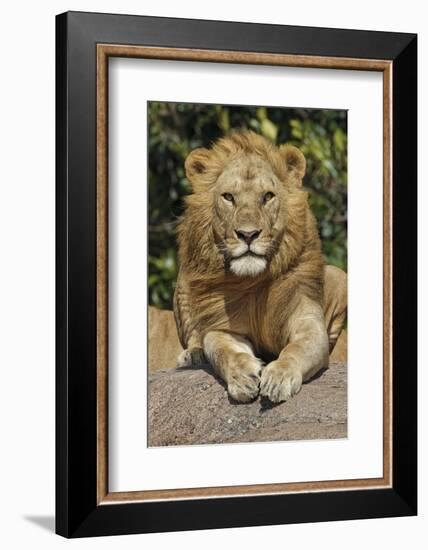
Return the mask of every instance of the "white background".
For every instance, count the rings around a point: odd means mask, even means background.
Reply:
[[[412,32],[420,32],[419,82],[421,89],[426,83],[427,21],[421,0],[409,0],[405,3],[389,1],[320,2],[316,0],[289,4],[272,0],[256,3],[244,3],[221,0],[212,3],[196,1],[98,1],[84,2],[70,1],[40,2],[9,2],[3,6],[0,22],[0,35],[2,43],[2,67],[0,113],[1,156],[0,169],[0,247],[1,252],[0,289],[0,362],[2,373],[0,388],[1,449],[0,460],[0,544],[7,549],[72,547],[87,548],[182,548],[191,549],[239,546],[258,549],[267,545],[305,548],[354,549],[383,547],[391,549],[425,548],[428,525],[426,503],[427,491],[426,470],[420,469],[420,517],[409,518],[253,528],[67,541],[53,535],[54,489],[54,102],[54,15],[67,9],[230,20]],[[426,109],[421,100],[419,112],[420,127],[420,172],[419,223],[425,237],[426,225],[422,215],[428,211],[427,195],[422,186],[427,174],[422,154],[425,148]],[[420,465],[426,460],[426,404],[423,397],[427,390],[427,378],[421,367],[419,381],[420,425]],[[420,319],[425,321],[428,305],[425,292],[420,290]],[[420,322],[420,365],[426,362],[426,346],[421,335],[425,326]],[[420,262],[420,282],[427,276],[424,255]],[[424,238],[419,241],[420,253],[426,245]]]
[[[382,267],[383,211],[382,204],[383,86],[382,73],[275,67],[245,67],[233,65],[116,58],[110,61],[109,78],[109,194],[109,302],[110,306],[109,349],[109,486],[111,491],[123,491],[328,480],[382,477],[382,395],[382,324],[383,318]],[[140,153],[147,150],[147,99],[216,103],[285,106],[348,109],[348,262],[349,298],[348,321],[349,330],[348,377],[348,438],[337,440],[146,448],[147,404],[147,357],[145,315],[147,304],[147,218],[147,159]],[[181,82],[180,88],[170,92],[170,82]],[[254,464],[269,464],[269,468],[254,468]],[[371,269],[360,269],[367,262]],[[227,464],[227,468],[218,468],[218,464]],[[360,300],[362,288],[366,299]],[[360,345],[359,339],[364,338],[364,346]],[[370,360],[365,356],[370,348]]]

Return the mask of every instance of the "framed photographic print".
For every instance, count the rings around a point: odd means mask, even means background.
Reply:
[[[56,17],[57,218],[56,522],[59,535],[74,537],[414,515],[417,509],[416,326],[416,136],[417,37],[408,34],[69,12]]]

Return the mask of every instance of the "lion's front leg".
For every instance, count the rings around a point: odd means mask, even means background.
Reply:
[[[184,368],[197,367],[206,363],[206,359],[202,347],[202,342],[200,337],[195,331],[190,337],[187,343],[187,347],[180,353],[177,359],[177,368]]]
[[[192,308],[191,300],[189,291],[180,273],[179,274],[176,287],[174,294],[174,299],[173,303],[174,315],[176,323],[177,333],[181,344],[184,349],[179,355],[177,359],[177,368],[187,368],[199,366],[206,362],[202,347],[202,340],[199,334],[194,327],[194,321],[191,314]]]
[[[262,371],[260,389],[260,394],[267,397],[271,401],[275,403],[285,401],[290,397],[299,392],[304,381],[309,379],[321,369],[328,367],[329,351],[329,344],[323,312],[320,305],[304,298],[294,312],[292,317],[288,322],[289,329],[288,342],[277,359],[266,366]]]
[[[211,331],[206,334],[203,340],[203,347],[205,355],[212,365],[216,373],[226,382],[229,395],[235,400],[241,402],[248,402],[254,399],[259,394],[260,376],[262,363],[259,359],[255,357],[251,343],[246,339],[241,336],[221,331]]]

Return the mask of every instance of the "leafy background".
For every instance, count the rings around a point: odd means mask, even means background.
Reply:
[[[149,206],[149,303],[160,308],[172,309],[172,298],[178,269],[175,234],[175,228],[179,217],[183,212],[183,197],[192,191],[184,173],[184,160],[190,151],[198,147],[209,147],[212,142],[232,129],[250,129],[265,136],[276,144],[291,143],[300,148],[307,160],[307,173],[304,180],[304,186],[309,192],[310,205],[317,219],[325,261],[346,270],[347,266],[347,112],[340,110],[238,106],[160,102],[148,102]]]

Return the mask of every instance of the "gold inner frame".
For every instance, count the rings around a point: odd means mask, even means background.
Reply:
[[[392,486],[392,279],[392,61],[294,55],[156,47],[98,44],[97,49],[97,501],[98,505],[113,503],[175,499],[228,497],[303,492],[383,488]],[[379,478],[266,484],[160,490],[147,490],[124,492],[109,492],[108,485],[108,61],[109,57],[125,57],[170,60],[213,62],[298,67],[376,71],[383,73],[383,298],[383,477]]]

